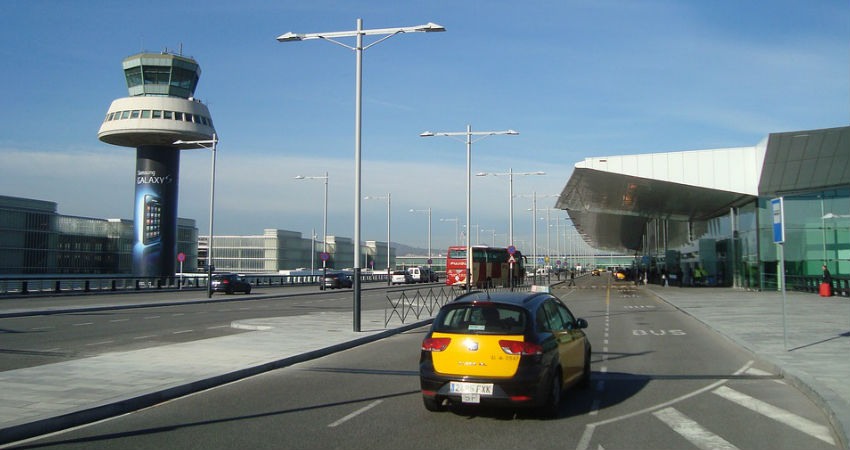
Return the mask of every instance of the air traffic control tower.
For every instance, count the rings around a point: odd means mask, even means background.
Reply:
[[[199,65],[192,58],[166,53],[141,53],[126,58],[122,64],[130,96],[113,100],[97,135],[101,141],[119,146],[136,148],[133,264],[133,272],[139,276],[174,276],[177,254],[177,216],[180,148],[199,148],[191,145],[181,146],[173,144],[177,141],[212,140],[215,132],[208,108],[193,97],[201,71]]]

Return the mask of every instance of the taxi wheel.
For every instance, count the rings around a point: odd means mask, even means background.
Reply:
[[[435,398],[423,396],[423,403],[426,409],[427,410],[433,412],[441,412],[446,410],[446,408],[443,404],[443,401]]]
[[[555,373],[550,382],[550,387],[549,392],[544,404],[541,409],[541,415],[548,418],[556,418],[560,409],[562,389],[562,377],[559,369]]]

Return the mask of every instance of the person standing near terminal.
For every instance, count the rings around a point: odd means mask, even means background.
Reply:
[[[826,297],[832,296],[832,280],[831,275],[825,263],[822,267],[823,274],[822,279],[820,290],[820,295]]]

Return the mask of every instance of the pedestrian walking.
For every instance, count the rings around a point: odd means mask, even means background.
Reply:
[[[574,280],[575,278],[575,270],[570,270],[570,281],[568,285],[569,286],[574,286],[576,285]]]

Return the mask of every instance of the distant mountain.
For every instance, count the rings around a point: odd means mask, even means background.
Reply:
[[[396,250],[396,256],[425,256],[429,253],[427,249],[417,248],[395,242],[391,244]],[[432,247],[432,254],[436,253]]]

